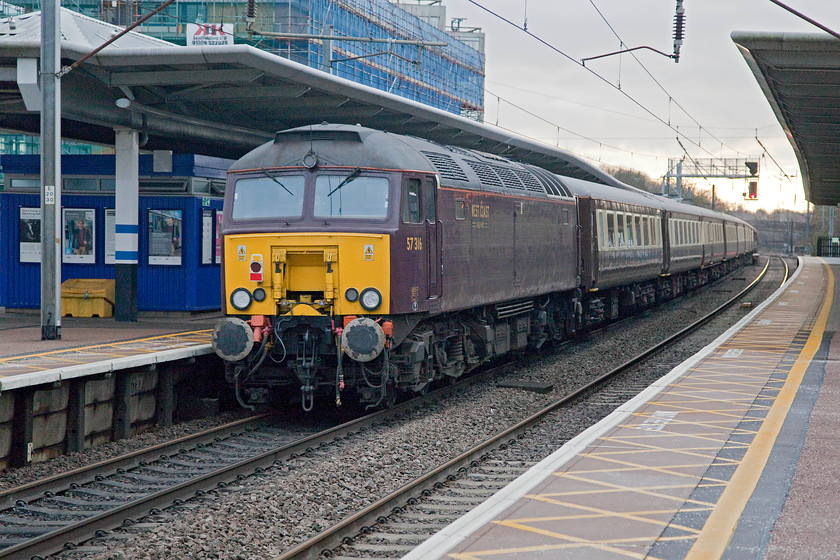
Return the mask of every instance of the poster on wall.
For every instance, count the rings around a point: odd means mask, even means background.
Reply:
[[[202,212],[202,253],[201,251],[202,264],[213,264],[214,253],[213,248],[213,209],[203,209]]]
[[[41,208],[30,208],[20,207],[19,229],[20,237],[19,245],[20,253],[20,262],[41,263]]]
[[[105,264],[115,264],[116,226],[116,210],[105,208]]]
[[[62,263],[78,263],[95,264],[95,209],[72,209],[64,208],[62,212],[63,235],[62,246]]]
[[[221,232],[222,218],[223,213],[220,209],[216,211],[215,232],[215,264],[221,264],[222,260],[222,236]]]
[[[150,265],[181,265],[182,239],[182,210],[161,210],[149,209],[148,214],[149,246],[148,251]]]

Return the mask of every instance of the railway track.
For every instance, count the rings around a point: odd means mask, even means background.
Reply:
[[[387,423],[407,411],[442,398],[446,393],[463,390],[463,383],[391,409],[364,417],[315,434],[290,434],[271,426],[267,417],[253,418],[94,466],[0,493],[0,558],[32,558],[65,550],[94,537],[106,535],[107,530],[128,523],[146,514],[159,515],[161,510],[265,468],[286,461],[317,459],[320,448],[340,441],[379,423]],[[453,518],[470,509],[530,467],[532,463],[491,459],[485,445],[465,453],[401,490],[352,516],[304,546],[293,549],[282,558],[316,558],[322,550],[335,548],[348,538],[359,545],[369,541],[373,553],[380,555],[388,548],[398,554]],[[523,425],[539,421],[536,416],[492,439],[486,444],[505,447],[505,441],[521,437]],[[417,506],[439,513],[439,519],[431,519],[416,511],[398,510],[417,498],[406,498],[406,492],[425,498],[425,505]],[[382,532],[386,519],[391,527],[419,530],[419,535],[408,537],[402,533]],[[491,370],[466,382],[479,383],[496,372]],[[443,488],[447,478],[452,479],[446,487],[444,499],[435,496],[434,492]],[[370,537],[357,537],[367,531]],[[353,554],[368,554],[357,549]],[[89,552],[97,552],[94,544]]]
[[[317,450],[382,423],[387,423],[408,411],[460,390],[462,385],[439,388],[432,394],[322,430],[312,429],[306,432],[278,428],[272,422],[273,414],[261,414],[135,452],[0,492],[0,558],[31,559],[76,549],[78,543],[106,535],[109,529],[134,523],[136,518],[149,514],[158,515],[162,509],[225,486],[238,479],[284,461],[310,458],[317,455]],[[98,552],[98,546],[79,549],[81,553]],[[478,376],[466,383],[478,383],[482,377]]]
[[[663,349],[685,338],[735,304],[755,287],[767,273],[772,259],[768,259],[763,270],[756,279],[724,304],[658,344],[645,350],[629,361],[569,393],[530,417],[485,441],[373,504],[364,510],[279,556],[278,560],[305,560],[325,558],[335,560],[400,558],[451,522],[467,513],[529,469],[534,463],[496,457],[494,452],[525,439],[528,431],[538,426],[551,415],[588,394],[594,394],[598,406],[614,408],[630,399],[648,386],[650,382],[633,382],[619,390],[612,390],[605,394],[597,392],[597,388],[625,374]],[[780,286],[787,280],[789,272],[787,263],[781,259],[785,271]]]

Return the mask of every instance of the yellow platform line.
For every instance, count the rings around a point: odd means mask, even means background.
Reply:
[[[550,545],[543,545],[523,547],[449,554],[448,556],[456,560],[481,560],[495,556],[556,551],[571,549],[592,548],[606,552],[611,552],[619,555],[637,559],[656,560],[655,558],[632,552],[602,545],[594,545],[588,541],[583,541],[564,544]],[[617,541],[618,544],[626,541]]]
[[[646,490],[638,487],[630,487],[612,483],[602,480],[592,479],[582,476],[577,476],[573,473],[569,472],[564,473],[557,472],[553,474],[561,478],[565,478],[579,482],[587,483],[605,488],[609,488],[630,493],[638,494],[668,501],[673,501],[706,507],[714,507],[715,503],[701,501],[699,500],[668,495]],[[694,478],[701,479],[701,477],[695,476]],[[668,490],[667,486],[661,488]],[[722,483],[726,481],[719,481]]]
[[[106,348],[152,341],[187,335],[195,335],[212,333],[212,329],[205,329],[205,330],[182,332],[137,339],[87,346],[67,348],[38,353],[0,358],[0,363],[11,363],[15,361],[30,358],[42,357],[75,352],[86,350]],[[195,342],[205,342],[196,337]],[[114,354],[112,352],[107,354]]]
[[[567,497],[626,493],[627,490],[620,488],[599,488],[588,490],[573,490],[561,492],[553,492],[541,495],[560,498]],[[688,489],[694,489],[699,486],[695,484],[677,484],[673,485],[658,485],[638,487],[633,487],[633,491],[644,491],[648,492],[657,491]],[[707,511],[712,507],[711,504],[692,508],[677,507],[675,510],[662,510],[658,513],[666,513],[671,511],[675,514],[681,512]],[[723,482],[714,484],[700,484],[699,487],[708,488],[723,486]],[[650,514],[656,513],[651,511]]]
[[[694,408],[686,406],[673,406],[677,403],[670,401],[664,401],[662,402],[656,402],[655,405],[674,410],[681,413],[707,414],[713,416],[718,416],[723,417],[720,421],[725,421],[726,419],[743,418],[744,406],[735,407],[729,410],[717,409],[708,409]],[[635,413],[632,415],[643,418],[656,418],[650,413],[647,412],[643,413]],[[710,400],[704,400],[703,402],[710,402]]]
[[[821,260],[827,276],[827,295],[808,340],[790,372],[787,380],[754,440],[703,528],[697,540],[684,560],[705,560],[721,558],[734,532],[740,517],[749,499],[753,493],[808,367],[821,344],[829,315],[833,304],[834,278],[830,268]]]

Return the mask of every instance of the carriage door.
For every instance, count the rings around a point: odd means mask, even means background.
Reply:
[[[438,298],[441,294],[441,253],[439,245],[439,223],[437,219],[436,205],[437,183],[437,178],[433,176],[426,176],[423,182],[423,199],[425,219],[428,260],[428,299]]]

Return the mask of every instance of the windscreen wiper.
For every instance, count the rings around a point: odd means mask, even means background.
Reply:
[[[361,168],[357,167],[351,174],[346,177],[331,191],[326,195],[329,197],[344,186],[354,180],[359,176],[361,172]]]
[[[260,168],[264,175],[282,187],[287,192],[292,196],[294,196],[294,193],[281,182],[273,175],[269,171],[264,168]]]

